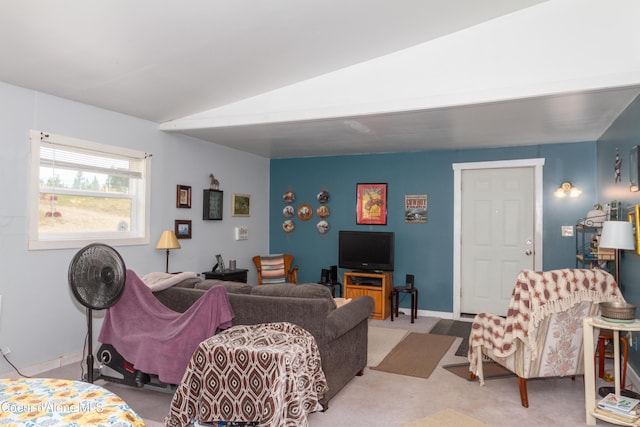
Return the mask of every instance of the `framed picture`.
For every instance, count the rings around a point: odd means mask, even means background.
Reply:
[[[405,222],[410,223],[427,223],[427,195],[405,195]]]
[[[225,271],[225,267],[223,259],[221,255],[217,253],[216,257],[216,261],[217,263],[215,267],[214,265],[214,271],[223,272]]]
[[[635,252],[640,255],[640,205],[635,205],[628,208],[628,221],[632,223],[633,233],[634,231],[635,248]]]
[[[192,220],[175,220],[175,232],[177,239],[192,239]]]
[[[192,201],[191,192],[191,186],[177,185],[176,206],[178,208],[191,208],[191,199]]]
[[[250,202],[251,196],[247,194],[235,194],[235,192],[232,196],[232,216],[241,217],[250,217]]]
[[[223,220],[223,191],[219,190],[204,190],[203,211],[203,220]]]
[[[358,183],[356,189],[357,196],[356,215],[356,224],[381,225],[386,225],[387,221],[387,183]]]

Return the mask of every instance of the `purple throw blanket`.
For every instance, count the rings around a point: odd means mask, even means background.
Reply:
[[[98,340],[102,343],[113,345],[121,355],[137,369],[145,373],[158,375],[160,381],[171,384],[180,384],[193,352],[201,342],[215,334],[217,328],[229,328],[234,317],[225,288],[221,286],[214,286],[205,293],[184,313],[175,312],[164,305],[155,297],[151,291],[132,270],[127,270],[127,275],[125,289],[119,301],[107,310]]]

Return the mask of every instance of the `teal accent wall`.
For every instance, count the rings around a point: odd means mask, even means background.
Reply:
[[[596,200],[596,141],[565,144],[535,145],[526,147],[473,150],[456,150],[288,159],[273,159],[270,165],[270,253],[292,253],[299,268],[300,282],[318,282],[321,269],[338,263],[338,230],[395,231],[395,269],[393,279],[395,284],[403,283],[406,273],[414,274],[420,294],[419,309],[443,312],[453,312],[453,286],[452,282],[453,256],[453,163],[536,158],[544,158],[544,220],[543,263],[544,269],[575,267],[575,239],[570,237],[561,237],[561,225],[573,225],[591,209]],[[356,225],[356,183],[388,183],[388,218],[386,226],[372,226]],[[282,229],[284,204],[281,196],[290,189],[297,196],[294,205],[296,209],[302,204],[309,204],[315,212],[313,218],[307,222],[294,218],[295,230],[286,234]],[[425,225],[404,223],[404,198],[405,194],[426,194],[428,198],[428,221]],[[320,204],[315,197],[324,188],[330,193],[328,222],[331,228],[327,234],[321,235],[315,230],[318,219],[315,211]],[[575,199],[554,199],[553,193],[563,180],[568,180],[583,190],[582,197]]]
[[[598,195],[601,200],[607,202],[613,200],[619,200],[625,209],[640,203],[640,193],[629,191],[629,156],[631,148],[636,145],[640,144],[640,98],[636,98],[597,142]],[[640,307],[640,256],[631,251],[623,251],[621,255],[620,267],[621,269],[619,282],[626,300]],[[630,364],[636,372],[640,372],[640,348],[632,347],[629,353]],[[614,165],[617,148],[622,160],[621,179],[619,183],[614,183]],[[640,317],[640,308],[636,312],[636,317]]]

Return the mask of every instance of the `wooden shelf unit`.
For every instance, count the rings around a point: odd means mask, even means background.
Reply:
[[[600,268],[612,274],[615,274],[616,253],[614,249],[597,249],[592,247],[591,241],[592,237],[599,238],[602,228],[601,223],[590,225],[585,224],[586,219],[582,219],[577,224],[575,229],[576,257],[576,268]]]
[[[372,273],[374,272],[357,272],[353,271],[344,273],[344,288],[345,298],[356,298],[362,296],[369,296],[373,298],[375,304],[371,318],[376,319],[383,320],[390,316],[391,312],[391,292],[393,288],[392,279],[392,272]]]

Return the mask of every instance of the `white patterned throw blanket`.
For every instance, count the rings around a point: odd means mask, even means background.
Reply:
[[[328,389],[317,345],[312,335],[297,325],[283,322],[254,325],[241,325],[230,328],[202,342],[194,353],[182,381],[173,397],[169,414],[165,422],[168,426],[186,426],[193,420],[200,422],[252,422],[259,426],[307,426],[307,416],[316,409],[319,400]]]
[[[183,272],[174,274],[161,272],[152,272],[140,277],[140,279],[155,293],[175,285],[187,279],[193,279],[198,277],[198,274],[194,272]]]
[[[613,276],[604,271],[596,269],[561,269],[544,272],[524,270],[519,273],[511,298],[506,319],[489,313],[479,313],[474,320],[471,331],[468,358],[470,362],[469,370],[475,374],[478,370],[478,354],[475,350],[476,347],[483,346],[493,351],[494,356],[505,358],[516,352],[516,340],[521,340],[530,350],[532,359],[536,358],[537,348],[533,332],[543,318],[553,313],[564,311],[583,301],[598,303],[606,301],[625,301]]]

